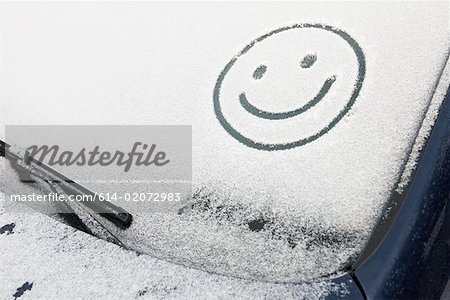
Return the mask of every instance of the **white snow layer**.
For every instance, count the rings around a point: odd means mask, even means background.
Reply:
[[[284,299],[318,299],[332,292],[344,295],[348,292],[345,284],[318,283],[290,284],[279,284],[246,280],[222,276],[188,268],[153,258],[147,255],[139,255],[134,252],[76,230],[43,215],[26,212],[14,215],[6,213],[0,214],[0,225],[15,223],[13,233],[0,235],[2,250],[0,257],[0,299],[12,299],[16,290],[26,282],[33,283],[31,290],[26,290],[20,298],[24,300],[29,299],[253,299],[257,298]],[[0,193],[0,200],[6,195]]]
[[[190,124],[193,132],[193,202],[180,214],[137,214],[131,228],[125,231],[112,228],[128,247],[166,260],[225,275],[271,281],[298,282],[337,273],[360,252],[399,178],[430,102],[434,94],[438,108],[449,80],[435,91],[449,54],[448,3],[444,2],[348,2],[291,3],[110,3],[106,4],[78,3],[9,3],[2,6],[1,121],[6,124]],[[358,43],[365,55],[366,71],[361,91],[352,108],[336,126],[314,142],[288,150],[264,151],[245,146],[229,134],[218,121],[213,106],[213,90],[219,75],[227,63],[254,39],[277,28],[307,22],[326,24],[345,31]],[[327,96],[305,116],[307,123],[299,116],[290,120],[258,120],[228,103],[223,107],[240,127],[250,124],[244,133],[265,142],[279,138],[282,143],[297,136],[307,136],[343,106],[342,99],[350,93],[358,70],[354,55],[338,38],[333,46],[324,33],[316,34],[310,29],[297,49],[298,38],[286,36],[279,46],[275,38],[245,59],[229,76],[235,76],[226,83],[224,95],[237,97],[246,87],[244,70],[248,71],[248,94],[253,96],[254,105],[275,111],[295,109],[301,99],[310,98],[328,76],[336,75],[336,80]],[[93,259],[94,254],[115,249],[114,255],[140,276],[147,277],[155,263],[177,271],[175,266],[123,251],[79,233],[72,233],[70,246],[85,242],[97,245],[87,259]],[[250,83],[253,71],[260,63],[268,66],[263,79]],[[305,55],[317,54],[316,64],[303,71],[299,63]],[[80,266],[80,255],[73,249],[74,259],[64,257],[59,270],[74,264]],[[37,250],[24,236],[9,246],[25,252],[24,243]],[[48,251],[66,251],[58,241],[44,245]],[[100,271],[89,265],[86,269],[99,277],[107,268]],[[424,122],[428,131],[435,118],[429,117]],[[250,230],[251,224],[263,224],[263,230]],[[207,273],[189,270],[199,276],[214,278]],[[193,282],[180,280],[176,285],[190,286]],[[88,186],[95,191],[106,187],[93,184]],[[199,290],[208,286],[198,280]],[[110,259],[111,268],[121,265]],[[55,233],[49,240],[62,238]],[[0,137],[5,137],[2,125]],[[224,292],[234,289],[232,284]]]

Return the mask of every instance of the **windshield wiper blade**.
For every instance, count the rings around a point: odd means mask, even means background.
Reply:
[[[33,176],[49,184],[52,189],[56,188],[61,190],[68,195],[89,195],[92,200],[86,201],[76,201],[100,216],[106,219],[117,226],[122,229],[126,229],[132,224],[133,216],[124,209],[109,202],[102,199],[96,194],[48,166],[28,156],[27,161],[19,155],[9,151],[10,145],[0,139],[0,156],[3,156],[11,162],[13,167],[19,175],[21,182],[28,183],[37,183]]]

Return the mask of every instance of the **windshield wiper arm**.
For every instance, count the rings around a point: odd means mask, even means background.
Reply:
[[[133,218],[131,214],[122,208],[102,199],[96,194],[72,180],[46,165],[29,156],[25,162],[24,158],[8,150],[11,146],[0,139],[0,156],[3,156],[11,162],[14,168],[19,175],[21,182],[29,183],[33,183],[37,182],[29,175],[37,176],[36,177],[52,186],[56,184],[59,189],[63,190],[66,195],[90,195],[92,200],[78,202],[122,229],[126,229],[131,225]],[[31,172],[31,170],[23,166],[25,165],[30,166],[31,168],[36,170],[36,172]]]

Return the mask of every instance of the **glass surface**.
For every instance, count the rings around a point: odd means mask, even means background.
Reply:
[[[10,3],[2,9],[1,98],[1,125],[25,124],[122,125],[192,125],[192,197],[187,205],[170,207],[172,214],[136,214],[130,229],[109,228],[127,247],[173,262],[225,275],[279,282],[299,282],[338,273],[360,253],[397,183],[409,180],[407,174],[401,177],[408,159],[414,163],[413,145],[421,127],[425,137],[445,91],[438,84],[442,77],[448,87],[448,70],[444,71],[449,51],[448,4],[444,2],[372,3],[317,3],[288,3],[38,3],[34,4]],[[101,189],[95,182],[85,186],[94,191]],[[5,183],[21,188],[13,179]],[[119,188],[111,182],[109,191]],[[0,137],[5,138],[2,125]],[[106,178],[100,169],[99,177]]]

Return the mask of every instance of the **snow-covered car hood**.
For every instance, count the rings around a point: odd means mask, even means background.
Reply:
[[[189,267],[229,276],[275,282],[300,282],[338,274],[360,253],[394,190],[401,188],[408,178],[405,166],[413,150],[413,146],[429,108],[434,108],[424,125],[430,125],[443,98],[443,89],[437,89],[444,70],[449,54],[448,3],[432,3],[319,3],[300,2],[296,3],[116,3],[101,4],[65,3],[7,4],[2,9],[1,28],[3,36],[1,80],[3,85],[1,119],[4,124],[192,125],[192,197],[187,205],[172,208],[172,214],[135,214],[133,223],[129,229],[109,228],[128,248]],[[280,120],[261,118],[271,114],[247,115],[239,103],[243,82],[249,81],[246,95],[263,101],[253,104],[280,113],[296,106],[297,102],[270,103],[269,99],[312,98],[328,77],[329,93],[303,114]],[[136,273],[164,263],[114,249],[125,264],[139,264]],[[91,239],[80,251],[108,252],[111,247]],[[83,242],[80,233],[71,233],[71,247]],[[92,190],[106,190],[104,185],[90,183],[85,186]],[[49,247],[64,252],[66,246],[54,241]],[[113,191],[119,187],[109,184],[108,190]],[[337,65],[329,72],[327,64]],[[208,274],[190,270],[198,276]],[[313,91],[297,87],[303,84]]]

